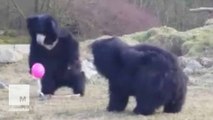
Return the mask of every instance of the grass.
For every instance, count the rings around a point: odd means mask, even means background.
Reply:
[[[28,36],[25,36],[23,35],[21,36],[12,37],[8,36],[0,36],[0,44],[25,44],[29,43],[29,39],[30,40]]]
[[[87,83],[86,94],[84,97],[57,98],[53,98],[49,100],[43,101],[39,101],[36,92],[36,81],[33,81],[27,72],[27,60],[26,60],[17,63],[4,65],[0,65],[0,72],[1,74],[0,79],[6,82],[11,84],[17,83],[21,84],[23,83],[31,85],[30,94],[30,112],[9,112],[8,99],[8,91],[5,89],[0,89],[0,120],[68,120],[66,119],[75,120],[120,120],[118,119],[127,120],[189,120],[213,120],[213,82],[207,84],[210,86],[205,86],[206,80],[212,81],[212,76],[204,78],[204,79],[200,76],[191,76],[191,79],[196,79],[196,81],[200,81],[200,83],[195,85],[189,85],[188,88],[186,103],[184,106],[183,111],[177,114],[172,114],[162,113],[162,109],[157,110],[156,114],[150,116],[136,115],[131,112],[135,106],[135,100],[131,97],[128,105],[125,111],[121,113],[111,113],[106,111],[106,107],[108,102],[108,94],[107,89],[108,87],[107,82],[101,79],[97,81],[103,81],[99,82]],[[56,94],[70,94],[70,89],[64,88],[58,90]],[[212,75],[212,72],[210,72],[206,75],[210,74]]]
[[[163,120],[167,119],[172,120],[184,120],[182,119],[189,120],[211,120],[213,117],[213,96],[212,98],[213,91],[205,88],[200,88],[190,87],[189,90],[186,103],[182,112],[177,114],[170,114],[162,113],[160,109],[156,114],[148,117],[140,115],[135,115],[131,112],[135,105],[135,102],[133,98],[130,99],[130,103],[125,111],[121,113],[112,113],[106,112],[105,108],[107,104],[107,99],[108,101],[106,86],[100,85],[96,85],[89,84],[87,87],[87,92],[85,97],[79,98],[66,98],[60,99],[56,98],[46,101],[38,101],[38,100],[35,94],[31,95],[30,112],[8,112],[7,92],[1,92],[1,98],[0,96],[1,103],[1,107],[0,111],[2,115],[0,119],[5,120],[18,120],[16,119],[25,120],[64,120],[68,119],[77,120],[116,120],[120,119],[127,120]],[[70,90],[66,89],[60,93],[68,92]]]

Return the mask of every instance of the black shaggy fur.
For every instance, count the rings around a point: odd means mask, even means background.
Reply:
[[[180,112],[184,103],[187,90],[186,86],[188,77],[185,75],[179,66],[176,57],[170,53],[166,51],[159,48],[153,46],[140,44],[135,46],[130,46],[125,43],[116,37],[112,37],[107,39],[99,40],[92,43],[92,53],[94,57],[94,64],[99,72],[108,79],[109,83],[109,103],[107,109],[109,111],[123,111],[127,105],[129,96],[134,96],[137,102],[137,104],[133,112],[137,114],[149,115],[154,113],[155,109],[159,108],[160,106],[164,106],[164,112],[173,113]]]
[[[41,91],[45,94],[54,94],[54,93],[59,87],[66,86],[72,88],[75,94],[79,94],[84,95],[85,87],[85,77],[84,73],[81,69],[81,64],[79,58],[79,45],[77,41],[71,36],[71,34],[66,31],[59,28],[54,18],[49,15],[36,15],[27,18],[27,25],[28,29],[31,39],[30,49],[29,62],[29,68],[31,69],[32,65],[37,62],[42,63],[47,71],[41,81],[42,89]],[[51,45],[57,40],[59,41],[58,42],[55,47],[54,46],[51,50],[46,48],[37,41],[37,36],[38,34],[42,34],[42,35],[46,36],[44,43],[46,45]]]

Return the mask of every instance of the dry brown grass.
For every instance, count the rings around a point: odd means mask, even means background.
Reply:
[[[7,83],[25,83],[30,84],[31,88],[30,105],[30,112],[8,112],[8,91],[4,89],[0,89],[0,120],[69,120],[120,120],[118,119],[127,120],[213,120],[213,87],[193,86],[188,86],[189,90],[187,96],[186,103],[184,107],[183,111],[177,114],[170,114],[162,113],[162,110],[158,110],[154,115],[150,116],[134,115],[132,111],[135,105],[135,102],[133,98],[130,99],[130,103],[125,111],[121,113],[110,113],[105,110],[108,100],[107,88],[107,84],[105,81],[96,83],[87,83],[86,95],[83,97],[57,98],[53,98],[49,100],[45,101],[39,101],[36,92],[36,82],[31,79],[27,72],[26,60],[21,62],[9,65],[0,66],[0,79],[6,80]],[[57,91],[57,94],[66,94],[70,93],[70,89],[64,88]]]

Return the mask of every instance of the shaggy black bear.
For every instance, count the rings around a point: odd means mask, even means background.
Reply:
[[[94,41],[91,46],[94,59],[94,64],[96,67],[98,72],[107,78],[109,83],[109,103],[107,109],[109,111],[123,111],[127,105],[129,96],[134,96],[136,100],[137,104],[133,112],[137,114],[149,115],[154,113],[157,108],[164,105],[164,112],[171,113],[175,113],[180,112],[184,103],[187,90],[187,83],[188,77],[185,75],[180,67],[176,58],[174,55],[162,49],[153,46],[140,44],[139,45],[131,46],[125,43],[121,39],[114,37]]]
[[[79,44],[72,36],[67,30],[60,29],[55,19],[49,15],[43,14],[41,15],[37,15],[31,16],[27,18],[27,26],[31,39],[30,47],[29,62],[29,68],[31,68],[34,63],[42,63],[44,66],[46,71],[44,76],[41,81],[41,94],[48,95],[53,95],[56,90],[62,86],[66,86],[72,88],[74,93],[84,95],[85,87],[85,77],[84,73],[81,69],[81,63],[79,57]]]

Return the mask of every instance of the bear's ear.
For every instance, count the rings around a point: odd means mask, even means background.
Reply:
[[[26,20],[27,24],[27,28],[30,29],[32,29],[35,25],[36,27],[36,23],[38,22],[38,17],[34,16],[30,16],[32,17],[28,17]]]
[[[53,33],[57,34],[58,29],[56,21],[51,17],[50,16],[47,20],[47,24],[48,30],[49,30]]]

